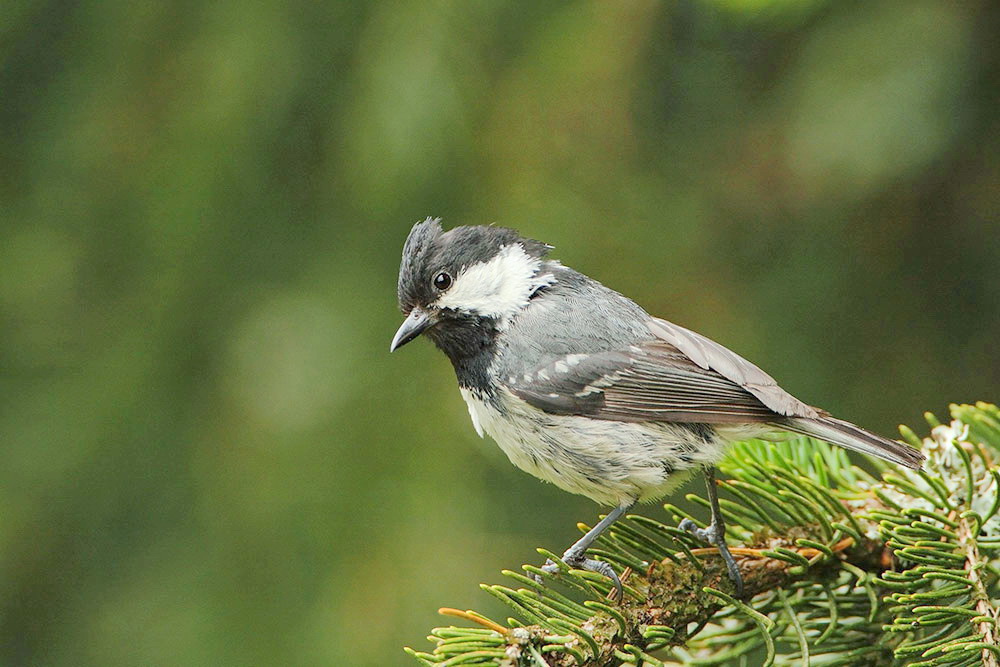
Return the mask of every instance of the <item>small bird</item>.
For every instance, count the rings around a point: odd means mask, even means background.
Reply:
[[[673,323],[651,316],[632,300],[547,256],[552,246],[520,236],[516,230],[497,226],[460,226],[444,232],[439,219],[428,218],[413,227],[404,245],[398,283],[398,303],[406,318],[391,341],[390,353],[425,333],[451,361],[476,432],[489,434],[517,467],[564,490],[586,496],[612,510],[561,557],[569,566],[600,573],[610,578],[621,596],[620,580],[610,564],[587,557],[586,551],[602,532],[638,502],[660,499],[687,478],[685,473],[701,467],[705,474],[713,518],[705,530],[686,520],[680,526],[719,549],[737,594],[742,596],[743,581],[725,541],[725,528],[717,497],[714,468],[731,442],[786,432],[805,435],[918,470],[925,457],[912,447],[874,434],[796,399],[756,366],[716,342]],[[543,569],[554,573],[558,568],[550,560]]]

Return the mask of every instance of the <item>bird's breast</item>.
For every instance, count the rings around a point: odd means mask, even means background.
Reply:
[[[695,437],[691,430],[679,425],[660,423],[627,423],[570,415],[554,415],[535,408],[505,389],[488,398],[479,391],[462,388],[474,427],[479,435],[490,434],[515,466],[566,491],[586,496],[604,505],[615,505],[636,500],[649,500],[660,497],[684,478],[673,473],[717,460],[723,453],[724,443],[717,439],[708,441]]]

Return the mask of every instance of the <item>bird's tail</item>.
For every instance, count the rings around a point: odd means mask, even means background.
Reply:
[[[920,469],[925,456],[916,449],[900,442],[884,438],[859,427],[849,422],[825,416],[814,419],[806,418],[794,418],[783,421],[780,425],[783,429],[799,434],[813,437],[855,451],[870,455],[914,469]]]

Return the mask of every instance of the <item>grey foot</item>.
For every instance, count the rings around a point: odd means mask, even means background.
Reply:
[[[593,559],[587,558],[583,554],[574,553],[570,551],[564,553],[562,560],[572,568],[599,573],[611,580],[616,590],[617,599],[621,601],[623,594],[623,588],[619,577],[610,564]],[[551,574],[558,574],[559,566],[551,560],[547,560],[546,564],[542,566],[542,570]],[[541,578],[536,576],[535,580],[542,584]]]
[[[707,528],[699,528],[691,519],[683,519],[677,527],[691,534],[701,541],[718,548],[728,571],[728,575],[734,586],[737,599],[743,599],[744,587],[742,576],[725,541],[725,527],[712,522]]]
[[[678,528],[687,532],[697,538],[701,542],[715,546],[719,546],[716,543],[716,530],[714,525],[704,528],[699,528],[692,519],[685,518],[678,524]]]

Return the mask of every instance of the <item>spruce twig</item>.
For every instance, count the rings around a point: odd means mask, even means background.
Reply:
[[[527,574],[542,574],[545,586],[517,572],[503,572],[515,586],[483,585],[484,590],[507,604],[515,614],[505,625],[469,611],[441,609],[479,627],[445,627],[432,630],[432,652],[407,651],[425,665],[678,665],[760,664],[824,665],[904,664],[917,666],[1000,664],[997,587],[1000,558],[1000,430],[1000,410],[992,404],[951,405],[951,424],[943,424],[929,414],[930,436],[921,440],[905,426],[900,433],[929,457],[924,471],[901,470],[875,462],[882,471],[881,480],[850,464],[844,451],[802,437],[777,444],[750,441],[736,445],[720,467],[726,478],[719,487],[733,499],[721,504],[730,527],[728,535],[745,583],[746,601],[737,600],[717,550],[700,546],[685,532],[672,527],[683,514],[667,504],[668,518],[630,516],[617,522],[590,553],[626,570],[624,601],[609,600],[610,584],[597,574],[567,569],[554,576],[527,565]]]

